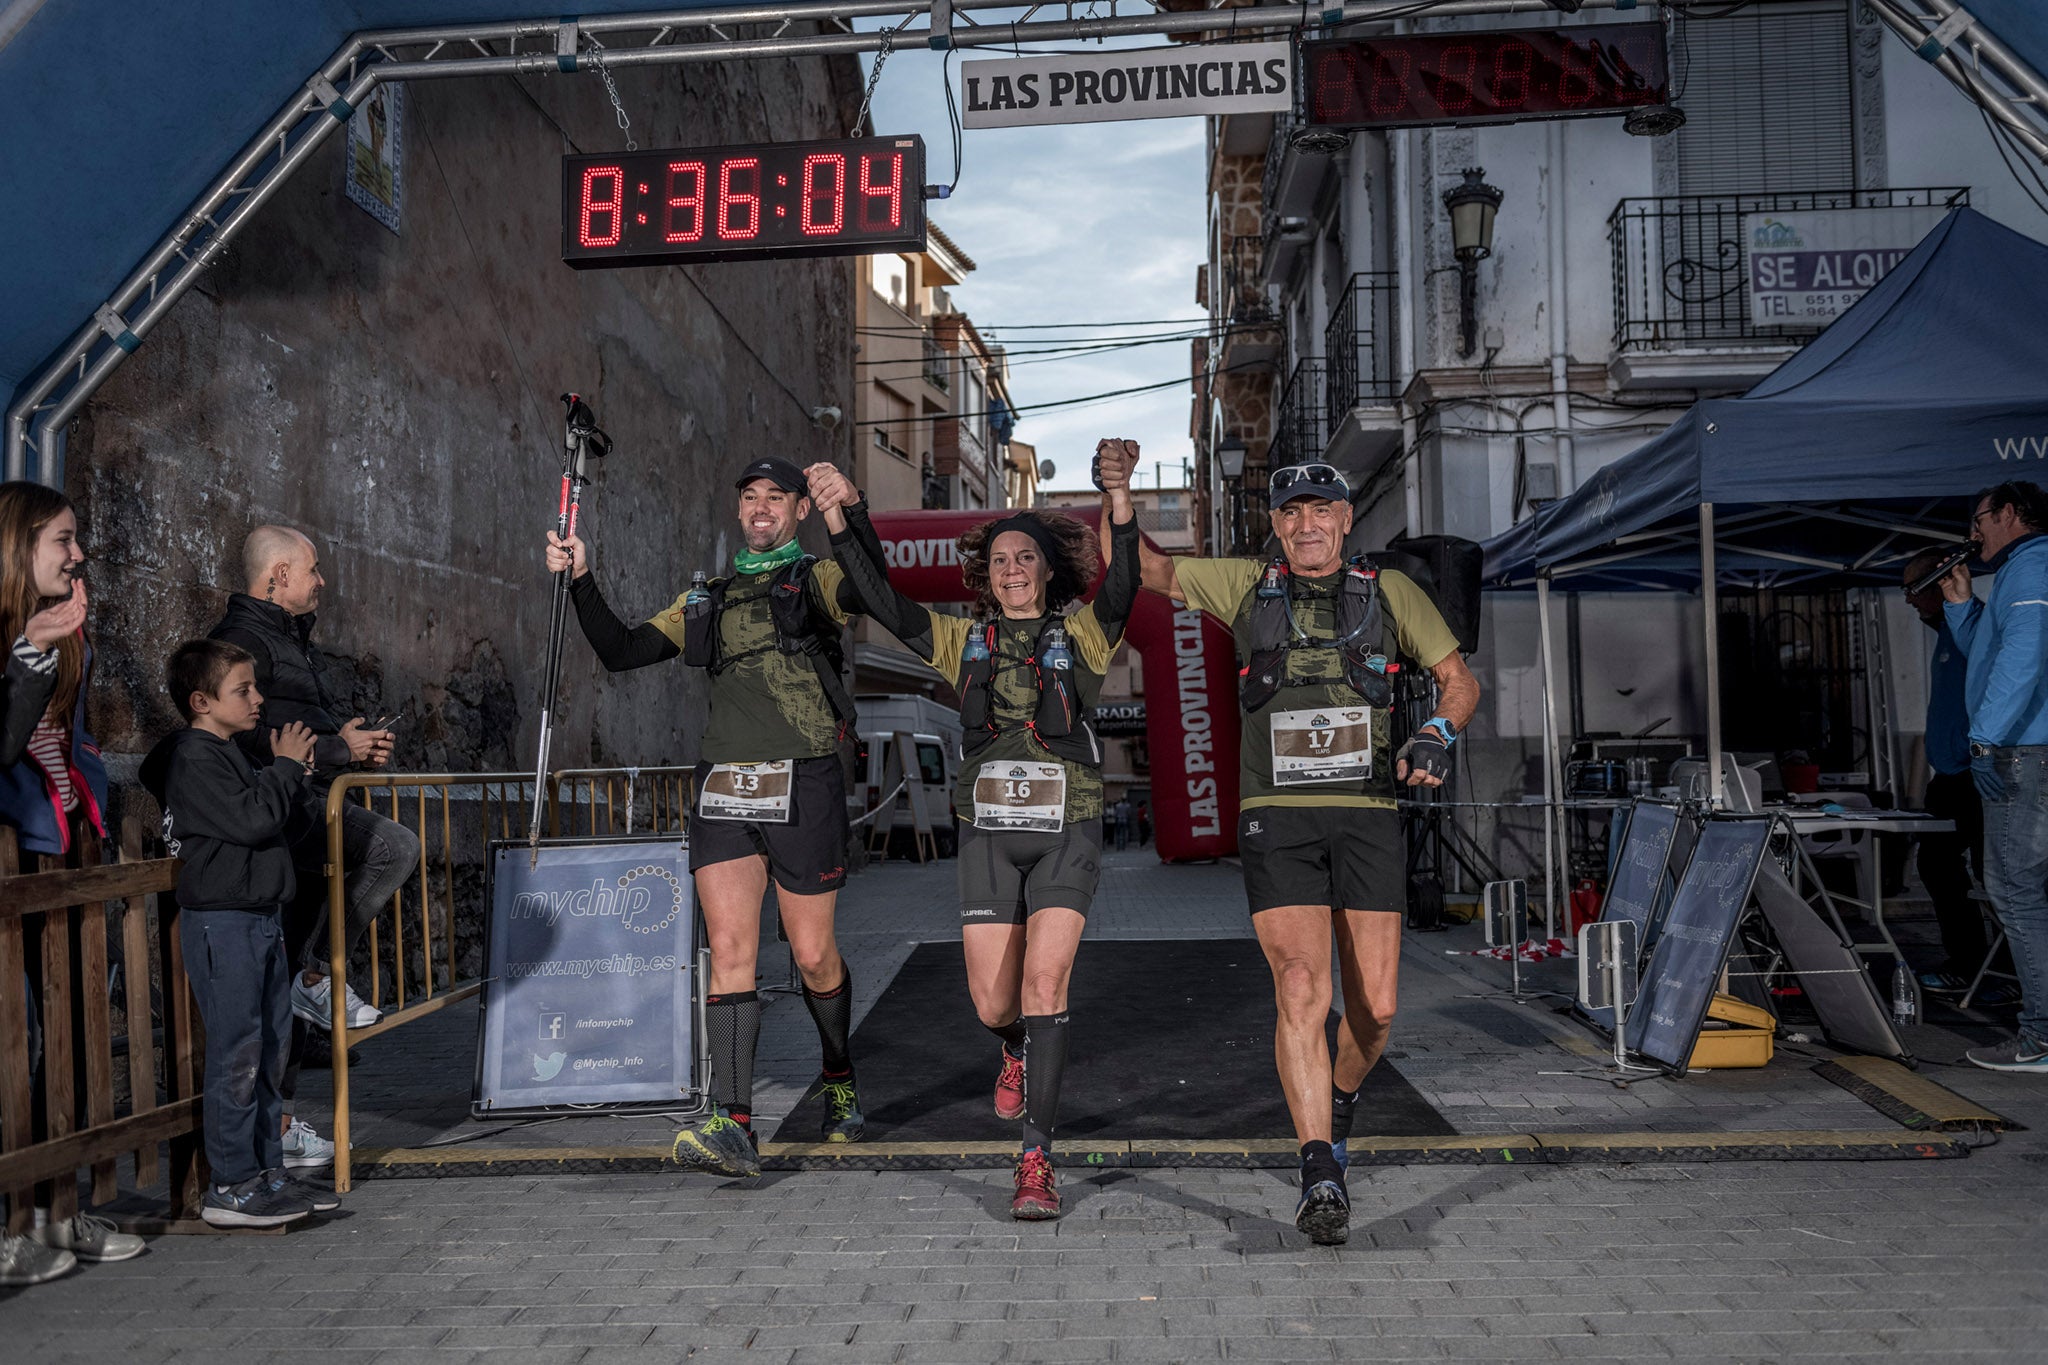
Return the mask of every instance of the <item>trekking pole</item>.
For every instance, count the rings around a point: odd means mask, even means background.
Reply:
[[[536,766],[536,788],[529,830],[529,846],[535,863],[546,805],[552,733],[559,699],[559,683],[569,607],[570,584],[574,570],[573,561],[556,575],[552,597]],[[566,433],[556,532],[563,539],[575,536],[582,493],[587,481],[587,461],[610,453],[611,439],[595,425],[594,414],[579,394],[561,395],[565,407]]]

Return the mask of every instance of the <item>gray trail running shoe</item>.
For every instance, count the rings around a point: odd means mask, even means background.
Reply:
[[[2017,1035],[2013,1038],[1991,1047],[1970,1050],[1965,1054],[1968,1061],[1979,1067],[1992,1070],[2048,1075],[2048,1048],[2022,1035]]]
[[[813,1084],[810,1092],[822,1095],[826,1104],[826,1114],[821,1124],[821,1138],[828,1143],[847,1143],[861,1140],[865,1133],[864,1116],[859,1104],[854,1078],[850,1072],[845,1078],[831,1078],[821,1075]]]
[[[235,1186],[211,1185],[202,1200],[201,1217],[209,1225],[223,1227],[266,1227],[279,1226],[311,1215],[314,1210],[311,1202],[280,1186],[273,1186],[271,1174],[266,1172]]]
[[[51,1247],[29,1236],[0,1232],[0,1287],[24,1287],[52,1280],[76,1268],[77,1260],[72,1252]]]
[[[341,1196],[331,1189],[315,1185],[300,1179],[287,1170],[275,1169],[264,1173],[274,1191],[278,1190],[307,1202],[317,1214],[331,1212],[341,1207]]]
[[[737,1178],[757,1176],[762,1171],[753,1139],[745,1127],[718,1109],[694,1126],[682,1129],[675,1137],[671,1158],[686,1169]]]
[[[1304,1193],[1296,1210],[1295,1225],[1318,1245],[1340,1245],[1348,1240],[1348,1197],[1342,1186],[1335,1181],[1323,1180],[1315,1183]]]
[[[70,1219],[52,1222],[35,1231],[34,1237],[46,1246],[71,1253],[80,1261],[101,1262],[123,1261],[141,1255],[146,1248],[144,1238],[119,1231],[111,1221],[91,1214],[81,1213]]]

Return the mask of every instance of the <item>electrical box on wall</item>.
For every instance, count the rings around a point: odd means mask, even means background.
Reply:
[[[1559,495],[1558,471],[1555,463],[1532,463],[1525,465],[1524,478],[1524,493],[1526,501],[1533,502],[1555,500]]]

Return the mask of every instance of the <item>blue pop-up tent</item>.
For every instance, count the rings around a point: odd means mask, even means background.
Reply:
[[[1960,543],[1974,493],[2007,479],[2048,479],[2048,340],[2039,323],[2048,313],[2048,247],[1965,207],[1951,212],[1910,255],[1813,342],[1740,397],[1702,401],[1647,445],[1594,473],[1579,489],[1486,544],[1484,576],[1491,587],[1537,587],[1546,703],[1546,756],[1556,781],[1548,595],[1552,585],[1585,590],[1700,588],[1705,599],[1707,729],[1715,800],[1722,795],[1716,594],[1721,587],[1896,586],[1904,562],[1920,549]]]

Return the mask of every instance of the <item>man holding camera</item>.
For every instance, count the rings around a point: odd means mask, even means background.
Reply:
[[[1270,480],[1271,521],[1282,552],[1272,560],[1173,558],[1141,548],[1143,586],[1231,624],[1242,670],[1239,845],[1253,925],[1273,975],[1277,1004],[1276,1063],[1300,1144],[1302,1193],[1295,1224],[1318,1244],[1339,1244],[1348,1238],[1348,1195],[1341,1155],[1363,1081],[1385,1048],[1394,1013],[1407,880],[1395,796],[1405,786],[1439,786],[1451,771],[1449,747],[1476,710],[1480,688],[1458,654],[1456,638],[1427,594],[1405,575],[1344,553],[1353,518],[1348,485],[1336,467],[1316,462],[1276,470]],[[1391,660],[1404,656],[1428,670],[1439,688],[1436,714],[1396,751],[1390,752]],[[1333,939],[1345,1004],[1334,1063],[1325,1038]],[[1101,482],[1113,487],[1128,477],[1138,452],[1110,441],[1101,453]]]
[[[389,719],[376,725],[362,717],[339,720],[340,709],[327,692],[311,637],[325,584],[316,547],[303,533],[289,527],[266,525],[253,529],[244,544],[245,591],[231,594],[224,615],[209,637],[238,645],[254,657],[256,682],[264,698],[263,723],[236,739],[260,765],[270,762],[268,733],[296,721],[315,736],[310,783],[322,805],[333,779],[352,768],[384,766],[395,743]],[[295,966],[290,1002],[296,1019],[285,1093],[290,1096],[305,1046],[305,1026],[331,1028],[333,1012],[327,937],[327,830],[321,824],[291,848],[301,887],[285,921],[287,959]],[[378,913],[417,869],[422,845],[413,831],[352,801],[344,811],[345,961]],[[287,1164],[316,1166],[332,1146],[308,1131],[287,1136]],[[357,1029],[375,1023],[381,1014],[344,981],[346,1025]]]

